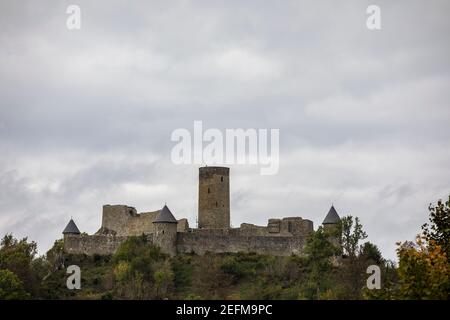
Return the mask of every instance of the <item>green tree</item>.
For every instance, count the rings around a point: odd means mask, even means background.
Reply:
[[[0,272],[0,300],[15,300],[26,299],[30,298],[29,294],[24,290],[23,284],[19,278],[12,272],[10,270],[2,269]]]
[[[307,254],[307,258],[306,262],[308,267],[308,280],[304,289],[304,297],[311,299],[320,299],[322,293],[330,288],[330,276],[333,265],[333,258],[340,252],[340,248],[334,245],[330,240],[330,235],[324,231],[323,227],[319,227],[317,231],[313,232],[308,239],[305,248],[305,253]]]
[[[129,263],[125,261],[120,261],[116,266],[114,270],[114,273],[117,281],[120,282],[126,282],[129,280],[131,273],[131,267]]]
[[[167,293],[169,289],[169,288],[173,286],[174,276],[171,266],[168,261],[165,261],[158,270],[154,272],[154,276],[156,293],[156,297],[161,298],[163,298]]]
[[[429,208],[430,214],[429,219],[429,223],[425,223],[422,227],[423,235],[427,241],[434,241],[437,245],[441,246],[442,249],[446,254],[450,262],[450,195],[449,198],[445,203],[440,199],[435,207],[430,204]]]
[[[353,259],[361,252],[361,248],[359,242],[367,238],[367,235],[363,229],[362,225],[361,225],[358,217],[353,218],[351,215],[341,218],[342,242],[342,246],[344,251],[344,255],[348,256],[349,258]]]
[[[381,252],[378,247],[370,242],[366,242],[362,245],[361,250],[361,254],[360,254],[363,259],[369,262],[371,262],[380,266],[381,265],[385,263],[385,259],[382,256]]]
[[[381,254],[377,247],[369,242],[365,242],[362,246],[360,242],[368,237],[358,217],[352,217],[350,215],[342,218],[340,223],[342,235],[341,242],[344,254],[340,264],[340,270],[336,275],[335,280],[339,288],[337,298],[344,299],[361,299],[363,296],[363,290],[367,277],[366,271],[368,266],[375,263],[380,267],[383,262]]]
[[[38,274],[34,269],[33,262],[37,252],[37,245],[34,241],[28,242],[27,237],[20,240],[14,238],[12,234],[6,234],[0,242],[0,269],[6,269],[14,273],[20,280],[23,284],[26,291],[34,296],[37,292],[40,280]]]
[[[113,257],[113,261],[115,265],[114,270],[114,274],[119,294],[124,298],[141,299],[152,298],[150,287],[156,285],[154,275],[162,263],[169,257],[162,253],[159,247],[154,246],[149,243],[146,235],[135,237],[129,237],[125,242],[121,244]]]
[[[113,259],[116,262],[123,261],[127,261],[132,263],[134,267],[145,267],[148,262],[162,260],[166,258],[165,254],[161,252],[160,248],[152,245],[149,242],[146,235],[143,235],[135,237],[130,237],[124,242],[120,245],[116,253],[114,254]]]

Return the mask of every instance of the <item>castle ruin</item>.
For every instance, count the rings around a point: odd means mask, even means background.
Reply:
[[[179,253],[190,253],[203,254],[207,252],[221,253],[228,252],[254,252],[262,254],[281,255],[302,255],[308,235],[313,231],[313,221],[297,217],[274,218],[268,220],[267,226],[259,226],[252,224],[244,223],[238,228],[231,228],[230,223],[230,183],[229,168],[223,167],[200,167],[199,172],[198,218],[198,228],[190,228],[187,219],[181,219],[177,220],[166,205],[161,210],[138,213],[135,208],[124,205],[103,205],[102,224],[99,230],[93,235],[81,234],[72,218],[63,232],[64,238],[64,248],[67,253],[84,254],[91,255],[96,254],[105,255],[114,253],[122,242],[130,236],[148,235],[149,242],[160,247],[163,252],[172,255]],[[323,223],[324,227],[330,227],[341,221],[333,205]]]

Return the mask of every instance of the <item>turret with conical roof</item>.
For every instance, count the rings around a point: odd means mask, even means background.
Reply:
[[[62,233],[63,233],[64,245],[66,245],[66,242],[70,240],[70,238],[72,239],[79,238],[81,233],[80,232],[78,228],[72,218],[71,218]]]
[[[63,231],[63,235],[72,234],[79,235],[80,233],[79,229],[78,228],[72,218],[69,222]]]
[[[164,207],[162,208],[157,216],[153,222],[154,223],[160,223],[164,222],[165,223],[177,223],[177,221],[167,206],[168,205],[164,205]]]
[[[340,218],[337,212],[334,207],[334,205],[332,205],[329,211],[322,224],[324,225],[335,224],[339,223],[340,222]]]
[[[341,220],[336,210],[333,205],[332,205],[328,212],[328,213],[322,223],[324,229],[327,233],[329,236],[329,240],[337,246],[341,246],[341,238],[339,229],[340,227],[340,222]]]
[[[154,227],[153,240],[154,244],[160,247],[162,251],[172,256],[176,254],[177,226],[177,221],[167,206],[165,204],[153,222]]]

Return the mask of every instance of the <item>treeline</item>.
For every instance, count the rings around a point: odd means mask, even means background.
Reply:
[[[348,216],[343,218],[339,227],[325,229],[321,227],[309,237],[305,250],[308,255],[302,256],[279,257],[249,253],[196,255],[186,254],[170,257],[161,252],[159,248],[149,244],[146,236],[130,237],[113,256],[101,256],[69,255],[64,253],[62,240],[58,240],[44,256],[37,257],[36,243],[26,238],[19,240],[10,235],[3,236],[0,247],[0,299],[450,299],[450,196],[447,202],[440,201],[434,206],[429,207],[430,215],[428,223],[423,225],[421,235],[414,241],[398,243],[398,264],[384,259],[376,245],[365,241],[367,236],[358,218]],[[66,268],[70,265],[78,265],[81,270],[81,290],[69,290],[66,285],[67,275]],[[377,265],[381,271],[381,289],[367,289],[367,268],[371,265]]]

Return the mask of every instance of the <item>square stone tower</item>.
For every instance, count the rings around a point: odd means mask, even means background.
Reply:
[[[230,228],[230,199],[229,176],[229,168],[225,167],[201,167],[199,170],[199,190],[198,213],[198,227],[203,229],[212,228]]]

